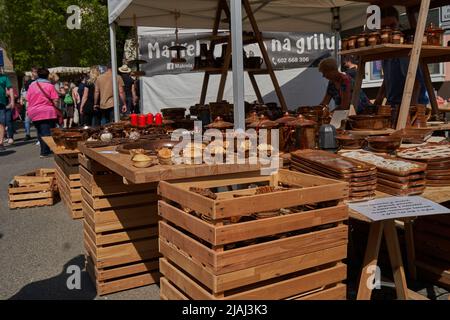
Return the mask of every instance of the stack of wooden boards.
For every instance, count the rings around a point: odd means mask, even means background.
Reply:
[[[386,194],[402,196],[417,195],[422,194],[425,189],[425,176],[427,167],[426,164],[395,158],[387,155],[379,154],[375,154],[363,151],[342,152],[340,156],[364,162],[377,167],[377,190]]]
[[[349,183],[349,201],[359,201],[374,199],[377,185],[377,171],[375,166],[351,159],[343,158],[342,156],[319,150],[301,150],[291,153],[291,169],[297,171],[320,176],[344,181]]]
[[[416,254],[416,265],[420,276],[436,283],[450,290],[450,215],[436,215],[434,216],[420,217],[414,221],[414,231]]]
[[[160,270],[163,275],[160,284],[161,299],[206,300],[210,299],[231,300],[327,299],[345,299],[347,268],[343,261],[347,256],[348,227],[345,223],[348,218],[348,207],[342,201],[348,197],[348,184],[342,182],[280,169],[276,175],[262,176],[259,171],[174,182],[160,182],[159,195],[165,200],[159,202],[159,214],[163,220],[159,222],[159,248],[163,257],[160,261]]]
[[[86,268],[96,286],[98,295],[103,295],[159,282],[158,222],[157,195],[157,184],[128,185],[124,183],[123,178],[97,163],[80,154],[80,165],[82,204],[84,216],[84,241],[86,253]]]
[[[8,191],[9,197],[9,209],[24,208],[43,206],[51,206],[56,202],[57,194],[57,190],[55,182],[55,169],[39,169],[34,172],[19,176],[15,176],[9,185]]]
[[[435,144],[428,144],[428,145],[405,149],[396,153],[398,157],[424,163],[427,165],[426,180],[426,185],[428,186],[437,187],[450,186],[450,145],[448,144],[443,145]]]
[[[83,215],[81,203],[81,186],[79,170],[78,153],[74,153],[72,154],[65,154],[57,155],[56,153],[54,157],[56,165],[56,179],[61,198],[68,210],[70,216],[74,219],[82,219]]]

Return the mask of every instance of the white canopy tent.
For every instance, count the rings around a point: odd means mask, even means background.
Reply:
[[[354,1],[334,0],[248,0],[257,21],[260,31],[275,31],[332,32],[359,27],[365,24],[366,11],[368,4]],[[133,26],[135,19],[137,26],[175,27],[174,11],[179,12],[178,27],[185,28],[209,28],[213,27],[218,0],[108,0],[110,25],[112,65],[114,73],[113,85],[117,86],[117,72],[115,42],[115,23],[126,26]],[[236,128],[244,128],[244,76],[242,56],[233,54],[233,90]],[[242,0],[229,0],[231,16],[232,40],[233,51],[242,53],[242,30],[249,29],[250,23],[246,16],[242,14]],[[117,88],[114,88],[116,107],[115,112],[116,122],[119,118],[118,93]]]

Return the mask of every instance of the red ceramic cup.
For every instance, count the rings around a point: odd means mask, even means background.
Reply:
[[[157,113],[155,117],[155,124],[158,125],[162,125],[163,123],[163,118],[161,113]]]
[[[138,118],[138,126],[141,127],[145,127],[146,125],[146,116],[144,115],[139,115]]]
[[[136,114],[131,114],[130,117],[130,121],[132,126],[137,127],[138,125],[138,115]]]

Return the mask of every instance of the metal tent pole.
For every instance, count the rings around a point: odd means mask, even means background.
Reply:
[[[232,52],[233,52],[232,58],[233,86],[234,110],[234,117],[235,129],[241,129],[245,130],[245,116],[244,93],[244,77],[243,54],[242,22],[242,0],[230,0],[231,24]]]
[[[115,23],[110,23],[110,36],[111,58],[111,63],[113,79],[113,84],[114,106],[114,118],[115,122],[119,122],[120,118],[119,103],[120,105],[118,86],[118,74],[117,59],[116,36],[116,27]]]

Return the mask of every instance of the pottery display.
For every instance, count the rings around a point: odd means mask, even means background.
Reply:
[[[154,157],[151,157],[147,155],[140,153],[136,154],[132,157],[133,166],[137,167],[138,168],[147,168],[151,166],[153,166],[157,164]]]
[[[354,130],[382,130],[388,128],[390,124],[390,116],[370,115],[356,115],[348,117],[348,121],[353,131]]]
[[[343,132],[345,133],[338,134],[336,138],[338,142],[339,146],[339,148],[344,149],[362,149],[366,143],[365,137],[361,136],[358,136]]]
[[[381,43],[381,36],[380,32],[373,32],[369,34],[368,39],[368,44],[369,46],[373,46],[377,45]]]
[[[388,44],[392,42],[392,29],[388,27],[381,30],[381,43],[384,44]]]
[[[426,35],[427,43],[428,45],[439,46],[443,46],[443,41],[444,31],[442,28],[436,27],[432,22],[429,27],[426,30]]]
[[[368,148],[372,151],[374,152],[387,153],[391,153],[398,149],[401,146],[402,142],[402,137],[398,136],[394,136],[390,135],[392,136],[377,136],[367,137],[366,140],[368,144]]]

